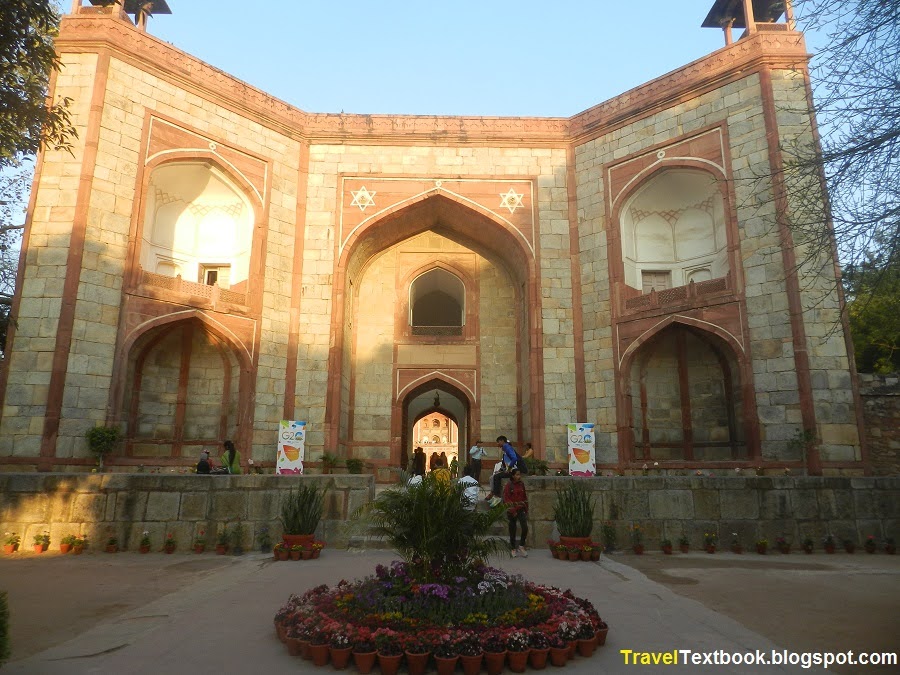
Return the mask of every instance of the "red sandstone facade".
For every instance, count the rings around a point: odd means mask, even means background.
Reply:
[[[789,227],[792,192],[781,177],[781,143],[813,134],[804,38],[787,24],[752,22],[742,38],[693,63],[568,119],[315,115],[291,107],[152,37],[116,12],[81,7],[64,19],[57,46],[66,67],[54,81],[55,94],[73,97],[79,140],[73,156],[45,152],[39,160],[23,251],[8,357],[0,374],[0,465],[50,471],[91,466],[82,435],[92,424],[118,424],[126,434],[123,448],[106,463],[121,471],[142,465],[176,470],[193,465],[199,452],[231,437],[257,466],[272,465],[278,419],[308,420],[307,457],[314,467],[324,451],[365,459],[377,473],[404,463],[414,443],[413,427],[425,414],[440,413],[458,424],[460,456],[474,441],[504,434],[560,467],[566,462],[565,423],[596,422],[598,471],[636,470],[651,462],[668,469],[777,469],[862,473],[869,467],[859,433],[860,404],[847,339],[828,330],[841,313],[833,278],[798,265]]]

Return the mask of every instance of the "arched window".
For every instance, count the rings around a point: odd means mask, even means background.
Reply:
[[[244,292],[249,273],[252,238],[253,211],[247,199],[225,174],[214,166],[200,162],[180,162],[162,165],[153,171],[148,185],[141,252],[141,266],[146,271],[167,276],[181,276],[185,280]]]
[[[435,428],[439,427],[439,423],[440,424],[438,419],[434,419],[433,421],[433,425],[431,425]]]
[[[698,170],[672,169],[653,176],[633,194],[622,209],[621,222],[622,250],[626,284],[645,293],[653,289],[659,290],[726,276],[729,270],[725,224],[725,207],[717,179],[710,174]]]
[[[456,275],[439,268],[435,268],[417,277],[410,286],[409,294],[410,322],[414,334],[423,335],[461,335],[465,319],[465,285]]]

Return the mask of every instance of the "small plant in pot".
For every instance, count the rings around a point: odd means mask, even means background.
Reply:
[[[743,553],[743,548],[739,540],[737,533],[733,531],[730,547],[732,552],[738,554]]]
[[[115,426],[106,426],[100,425],[89,429],[85,434],[89,449],[98,459],[98,469],[103,472],[105,455],[111,454],[121,437],[121,430]]]
[[[257,545],[261,553],[269,553],[272,549],[272,543],[268,525],[262,523],[257,531],[256,538]]]
[[[673,549],[671,540],[667,539],[663,539],[661,542],[661,549],[665,555],[671,555]]]
[[[604,521],[601,527],[603,546],[604,552],[609,553],[615,550],[617,540],[617,536],[615,527],[611,521]]]
[[[280,518],[283,530],[283,540],[286,545],[291,546],[298,543],[311,543],[323,513],[324,507],[324,493],[315,483],[300,485],[295,491],[292,487],[287,494],[282,496],[281,503],[281,514]]]
[[[45,531],[45,532],[34,535],[34,553],[40,553],[46,551],[49,546],[50,540],[49,532]]]
[[[632,548],[634,553],[638,555],[642,555],[644,551],[643,538],[643,534],[641,526],[636,523],[631,526]]]
[[[823,539],[823,548],[827,554],[832,554],[835,552],[836,546],[834,538],[832,534],[827,534]]]
[[[139,549],[140,553],[144,554],[149,553],[151,545],[151,541],[149,531],[142,531],[142,536],[139,543]]]
[[[776,546],[780,553],[785,554],[790,554],[791,544],[785,536],[780,536],[776,538]]]
[[[683,533],[679,539],[679,548],[682,553],[687,553],[689,550],[689,541],[686,535]]]
[[[768,546],[768,541],[765,537],[757,540],[755,545],[756,547],[757,553],[762,555],[766,554]]]
[[[363,460],[359,458],[346,458],[345,463],[348,473],[353,474],[362,474],[365,467],[365,464]]]
[[[876,550],[877,546],[874,535],[868,535],[864,543],[864,548],[868,554],[874,554]]]
[[[107,540],[106,549],[105,549],[107,553],[116,553],[118,550],[118,539],[114,536],[110,536]]]
[[[889,537],[884,540],[884,550],[886,554],[892,555],[896,554],[896,550],[895,539]]]
[[[802,550],[807,554],[812,554],[814,547],[813,540],[808,537],[803,540],[802,545]]]
[[[589,542],[593,525],[596,501],[589,490],[582,483],[574,482],[556,493],[556,498],[553,508],[553,516],[560,534],[560,542],[568,545],[583,545]]]
[[[707,553],[715,553],[716,549],[717,541],[717,534],[714,532],[706,532],[704,535],[704,546]]]
[[[846,552],[851,554],[855,552],[856,542],[850,539],[844,539],[842,543],[844,548]]]
[[[174,552],[176,548],[177,544],[176,540],[173,533],[167,533],[163,549],[165,553],[170,554]]]
[[[223,555],[228,551],[229,547],[230,537],[227,526],[223,525],[219,531],[217,536],[216,547],[216,554]]]
[[[234,524],[230,533],[231,550],[233,555],[243,555],[243,547],[244,529],[241,521],[237,520]]]
[[[205,530],[201,529],[195,537],[193,544],[193,549],[195,554],[201,554],[205,551],[206,541],[205,534]]]
[[[4,553],[9,554],[14,553],[18,548],[22,538],[15,532],[6,532],[4,540]]]

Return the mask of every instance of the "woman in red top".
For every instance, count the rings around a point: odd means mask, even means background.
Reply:
[[[517,553],[522,557],[527,557],[525,545],[528,528],[527,523],[528,505],[527,496],[521,473],[518,468],[513,468],[510,473],[510,481],[503,489],[503,500],[507,508],[511,553],[512,557],[516,557]],[[521,524],[520,546],[516,547],[516,536],[517,522]]]

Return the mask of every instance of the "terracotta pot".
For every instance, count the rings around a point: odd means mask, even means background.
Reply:
[[[597,647],[605,645],[606,640],[609,629],[608,626],[604,628],[600,628],[596,633],[596,643]]]
[[[84,546],[74,545],[72,549],[72,553],[76,555],[82,555]]]
[[[519,673],[525,672],[527,667],[530,650],[518,652],[512,651],[508,651],[507,655],[509,668],[512,672]]]
[[[896,545],[890,544],[886,544],[884,549],[886,554],[892,555],[896,554]]]
[[[813,552],[813,547],[811,546],[806,546],[808,547],[804,547],[803,550],[805,554],[812,554]]]
[[[38,554],[43,552],[43,545],[41,544],[34,544],[33,549],[34,553]]]
[[[552,557],[555,559],[558,559],[558,553],[556,549],[552,547],[550,549]]]
[[[226,554],[228,550],[228,546],[223,544],[217,544],[215,548],[215,551],[217,555],[224,555]]]
[[[567,552],[568,560],[571,561],[578,561],[581,559],[579,551],[569,551]]]
[[[742,554],[743,550],[742,546],[738,545],[732,545],[731,548],[732,553],[738,554]]]
[[[756,544],[756,549],[757,553],[761,555],[765,555],[767,551],[767,547],[768,546]]]
[[[827,554],[834,554],[836,549],[837,548],[833,545],[827,545],[827,544],[823,546],[826,553]]]
[[[665,545],[667,546],[662,546],[662,550],[664,554],[669,555],[673,554],[672,553],[672,546],[670,545]]]
[[[593,637],[589,639],[579,639],[577,642],[577,647],[579,655],[583,657],[589,657],[593,655],[596,644]]]
[[[572,537],[560,536],[559,543],[569,548],[574,546],[580,548],[586,545],[590,545],[591,541],[590,537]]]
[[[145,554],[149,553],[150,549],[150,545],[142,546],[144,545],[140,546],[139,547],[139,551],[141,554]]]
[[[845,551],[849,554],[851,554],[855,552],[855,544],[850,543],[852,544],[846,544],[844,545]]]
[[[644,551],[644,546],[641,544],[636,544],[631,548],[633,548],[633,552],[638,555],[642,555]]]
[[[506,658],[507,652],[503,651],[504,652],[485,652],[484,655],[485,666],[489,675],[500,675],[503,669]]]
[[[3,550],[4,554],[11,554],[15,552],[17,548],[17,545],[13,544],[8,544],[4,545]]]
[[[334,669],[341,670],[346,668],[350,660],[352,651],[352,647],[348,646],[349,647],[342,648],[330,647],[330,654],[332,665]]]
[[[386,655],[379,653],[378,656],[378,662],[382,675],[396,675],[404,655]]]
[[[65,554],[69,553],[72,549],[72,545],[70,544],[60,544],[60,553]]]
[[[577,650],[577,640],[572,640],[567,643],[568,656],[569,660],[575,657]]]
[[[353,652],[353,656],[354,664],[358,672],[362,675],[366,675],[370,673],[375,664],[377,657],[377,653],[373,651],[363,653]]]
[[[430,652],[420,653],[414,653],[406,652],[405,655],[408,672],[412,675],[422,675],[425,671],[430,655]]]
[[[541,649],[536,649],[532,648],[529,654],[529,664],[532,669],[545,669],[550,650],[549,648]]]
[[[201,545],[197,544],[199,545],[195,545],[193,549],[195,554],[200,554],[204,553],[205,549],[205,545]]]
[[[781,554],[789,554],[791,549],[790,545],[781,545],[778,547]]]
[[[323,666],[328,663],[330,654],[330,649],[328,644],[322,644],[316,645],[310,644],[309,649],[312,662],[317,666]]]
[[[552,664],[557,667],[565,666],[568,660],[568,647],[562,647],[562,648],[550,647],[550,660]]]
[[[299,561],[301,557],[301,551],[296,551],[292,550],[289,552],[289,556],[290,560],[295,561]]]
[[[175,546],[171,545],[165,545],[164,547],[164,551],[166,554],[170,554],[174,553],[175,550]]]
[[[289,560],[291,551],[285,550],[279,550],[277,554],[277,559],[280,561],[284,561]]]
[[[304,560],[308,560],[312,559],[313,555],[313,551],[311,550],[304,549],[301,553],[301,558]]]
[[[108,553],[116,553],[118,550],[118,546],[116,545],[107,545],[104,550]]]
[[[319,558],[321,553],[321,549],[313,549],[312,552],[312,557],[313,559],[317,559]]]
[[[706,546],[706,552],[709,554],[714,554],[716,551],[716,545],[712,544],[710,544]]]
[[[876,551],[876,546],[873,544],[870,545],[868,544],[864,547],[866,551],[866,552],[870,554],[874,554]]]
[[[474,656],[460,655],[459,659],[462,664],[464,675],[478,675],[480,672],[483,659],[483,654],[479,654]]]
[[[689,545],[685,544],[680,544],[679,547],[681,553],[688,553],[689,551]]]
[[[285,644],[288,650],[288,653],[292,656],[300,656],[301,652],[301,647],[299,639],[289,637],[285,639]]]
[[[594,548],[591,553],[591,560],[594,561],[598,561],[600,557],[601,552],[598,548]]]
[[[591,553],[592,552],[588,551],[582,550],[580,553],[580,559],[583,561],[590,561]]]
[[[308,639],[300,638],[301,658],[307,660],[311,660],[312,656],[311,657],[310,643]]]
[[[434,659],[438,675],[451,675],[455,670],[456,664],[459,658],[458,656],[450,657],[448,658],[435,656]]]

